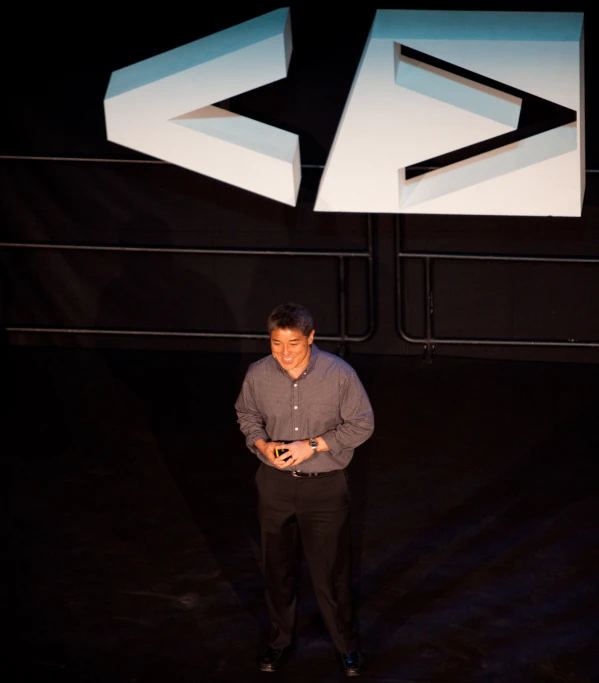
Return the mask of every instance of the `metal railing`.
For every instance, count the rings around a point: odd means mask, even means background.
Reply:
[[[425,358],[432,357],[435,345],[554,347],[572,347],[599,348],[599,341],[590,340],[516,339],[461,337],[437,337],[434,333],[435,320],[433,266],[435,260],[515,262],[577,264],[599,264],[599,257],[574,257],[462,253],[434,251],[405,252],[402,247],[405,216],[397,213],[395,225],[395,274],[396,292],[395,321],[398,334],[406,343],[423,345]],[[317,257],[337,259],[339,291],[338,300],[339,335],[318,336],[323,341],[338,342],[342,349],[349,343],[365,342],[373,335],[375,326],[374,264],[373,219],[371,214],[366,214],[366,249],[361,251],[341,250],[280,250],[156,247],[126,247],[115,245],[91,245],[0,242],[0,248],[65,249],[95,251],[123,251],[241,256]],[[236,339],[267,339],[268,335],[262,333],[150,330],[59,327],[10,326],[4,328],[7,332],[186,337]],[[347,302],[346,259],[367,258],[367,329],[363,335],[349,335],[347,329]],[[412,336],[404,329],[405,309],[403,260],[418,259],[424,261],[424,336]],[[0,155],[0,159],[14,160],[167,165],[163,160],[42,156]],[[323,169],[323,165],[302,164],[302,168]],[[599,169],[587,169],[587,173],[598,173]]]
[[[373,220],[371,214],[366,214],[366,249],[358,251],[346,250],[307,250],[196,248],[125,246],[119,245],[95,245],[17,242],[0,242],[0,248],[45,249],[70,250],[169,253],[205,255],[303,257],[337,258],[339,335],[318,335],[319,340],[338,342],[340,350],[344,351],[348,343],[361,343],[373,336],[375,325]],[[269,339],[266,333],[250,332],[246,333],[226,331],[221,332],[154,330],[43,326],[8,326],[1,328],[10,333],[52,333],[127,336],[149,336],[226,339]],[[346,259],[367,259],[367,328],[363,335],[349,335],[347,321],[347,300]],[[51,162],[72,162],[165,165],[172,165],[163,160],[147,158],[140,159],[19,155],[0,155],[0,160]],[[302,164],[302,168],[323,169],[323,164]]]
[[[303,257],[337,259],[339,335],[319,335],[319,340],[337,342],[343,351],[347,344],[363,342],[370,338],[374,332],[375,319],[374,312],[374,252],[372,215],[365,215],[366,249],[357,251],[347,250],[309,250],[202,248],[129,246],[115,245],[92,245],[60,243],[0,242],[0,248],[113,252],[142,252],[195,255],[282,257],[299,258]],[[125,336],[138,336],[237,339],[268,339],[267,333],[224,331],[220,332],[147,329],[113,329],[89,327],[31,326],[5,326],[4,330],[9,333],[50,333]],[[348,333],[347,312],[347,293],[346,263],[347,259],[367,259],[367,328],[363,335],[352,335]]]
[[[403,234],[405,218],[403,214],[397,214],[395,225],[396,329],[401,338],[408,343],[423,345],[424,358],[431,359],[436,345],[500,346],[541,347],[572,347],[599,348],[599,341],[570,339],[564,340],[540,339],[513,339],[458,337],[436,337],[434,331],[435,314],[433,266],[435,260],[456,261],[550,263],[571,264],[599,264],[599,258],[589,257],[511,255],[507,254],[485,254],[426,251],[411,252],[403,249]],[[404,329],[405,311],[405,301],[404,290],[405,274],[402,264],[402,260],[419,259],[424,262],[424,336],[419,337],[410,334]]]

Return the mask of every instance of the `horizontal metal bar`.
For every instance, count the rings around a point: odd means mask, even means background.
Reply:
[[[156,159],[133,159],[79,157],[46,156],[36,155],[0,155],[0,159],[5,160],[43,161],[72,162],[86,162],[109,163],[151,164],[160,165],[167,165],[170,163],[165,161]]]
[[[396,253],[399,258],[406,258],[427,259],[432,258],[444,260],[496,261],[519,262],[563,263],[581,264],[585,263],[590,264],[599,264],[599,257],[568,257],[546,256],[498,255],[489,255],[441,252],[400,252]]]
[[[559,341],[545,340],[528,340],[524,339],[514,340],[495,339],[449,338],[438,338],[414,337],[408,334],[400,327],[399,329],[400,335],[404,340],[410,343],[456,345],[487,346],[512,346],[545,347],[578,347],[599,348],[599,342],[581,341],[573,339]]]
[[[73,162],[110,163],[142,164],[161,165],[175,165],[173,163],[158,159],[137,159],[115,158],[74,157],[51,156],[31,155],[0,155],[0,159],[5,160],[40,161]],[[325,165],[311,164],[301,164],[301,168],[314,168],[323,169]]]
[[[120,163],[143,164],[174,165],[167,161],[156,159],[138,159],[112,158],[78,157],[47,156],[39,155],[0,155],[0,160],[20,160],[43,161],[91,162],[106,163]],[[301,164],[301,168],[315,168],[324,169],[326,164]],[[410,167],[416,170],[437,170],[438,166],[426,166],[416,166]],[[599,169],[585,169],[586,173],[599,173]]]
[[[131,252],[169,253],[190,254],[223,255],[258,256],[298,256],[367,258],[371,255],[369,251],[330,251],[326,250],[316,251],[305,250],[301,251],[269,249],[267,250],[247,249],[203,248],[124,246],[116,245],[97,245],[63,244],[0,242],[0,248],[25,248],[57,250],[100,251]]]
[[[147,336],[195,338],[247,339],[269,339],[269,335],[262,333],[243,333],[209,332],[176,331],[162,330],[122,330],[110,329],[76,328],[21,326],[16,327],[11,326],[0,328],[10,333],[50,333],[96,335],[119,336]],[[319,335],[316,340],[336,342],[364,342],[370,337],[370,333],[360,336],[333,336]]]

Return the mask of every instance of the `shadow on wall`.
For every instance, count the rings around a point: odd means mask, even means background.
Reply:
[[[210,340],[207,354],[199,339],[188,340],[183,349],[166,339],[161,346],[104,350],[108,368],[115,379],[136,395],[165,465],[221,571],[219,580],[224,579],[259,624],[264,628],[261,579],[256,557],[257,532],[253,481],[257,461],[246,449],[238,428],[234,407],[246,366],[239,352],[239,342],[227,340],[226,352],[213,353],[214,340]],[[121,271],[102,291],[95,323],[103,328],[208,331],[237,331],[238,323],[216,281],[219,274],[210,257],[168,253],[122,252],[118,254]],[[166,224],[151,217],[142,216],[122,227],[119,243],[125,246],[135,243],[135,232],[144,231],[147,243],[149,231],[156,232],[155,244],[171,246],[173,242]]]
[[[98,303],[95,323],[100,328],[155,330],[173,332],[204,332],[235,331],[237,323],[216,281],[218,275],[207,257],[201,255],[166,252],[145,252],[123,251],[114,253],[107,257],[116,259],[121,272],[103,287]],[[166,222],[153,216],[141,214],[120,227],[118,244],[124,248],[139,245],[141,235],[145,243],[157,247],[171,248],[175,246],[169,226]],[[153,337],[165,343],[153,343],[153,348],[171,348],[169,341],[176,337]]]

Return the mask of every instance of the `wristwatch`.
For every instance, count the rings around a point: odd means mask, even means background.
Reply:
[[[317,451],[318,445],[318,441],[314,438],[310,438],[308,442],[311,448],[313,449],[314,453],[318,452]]]

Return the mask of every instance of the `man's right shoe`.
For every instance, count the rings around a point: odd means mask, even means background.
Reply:
[[[345,676],[356,677],[361,675],[363,667],[363,659],[361,654],[357,649],[347,654],[340,654],[340,659],[342,671]]]
[[[278,649],[268,646],[262,654],[259,663],[259,670],[266,672],[273,672],[279,669],[286,661],[290,652],[290,647]]]

